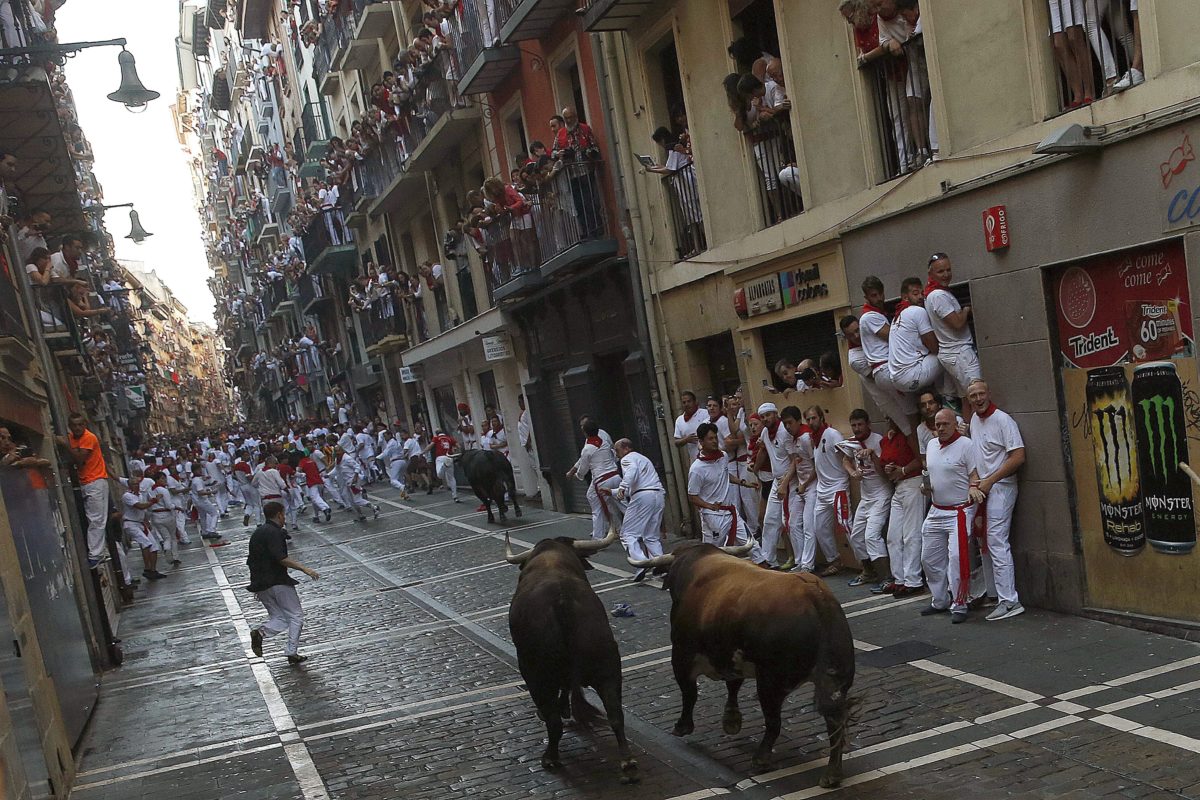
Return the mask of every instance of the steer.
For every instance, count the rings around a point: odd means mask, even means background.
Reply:
[[[514,475],[511,462],[499,452],[488,450],[467,450],[460,456],[460,462],[473,491],[487,509],[489,523],[496,522],[491,508],[493,502],[498,506],[501,522],[507,521],[507,506],[505,500],[506,491],[511,499],[517,518],[522,515],[517,499]]]
[[[744,679],[755,678],[766,730],[753,758],[757,767],[766,768],[781,728],[781,708],[786,697],[808,679],[815,684],[815,708],[825,717],[831,749],[828,766],[819,783],[824,787],[838,786],[842,778],[841,764],[851,709],[857,702],[847,697],[854,678],[854,651],[850,629],[842,608],[827,586],[817,576],[766,571],[732,555],[743,555],[749,547],[719,548],[710,544],[684,544],[673,553],[646,560],[628,559],[637,568],[670,566],[664,584],[672,596],[671,629],[673,671],[682,695],[682,713],[672,733],[683,737],[694,731],[693,712],[697,697],[697,676],[726,682],[728,696],[723,718],[723,730],[730,735],[740,732],[742,721],[737,695]]]
[[[562,717],[572,717],[585,728],[599,713],[582,696],[582,686],[594,687],[603,702],[608,722],[616,736],[621,760],[622,784],[638,781],[638,767],[626,740],[621,699],[622,690],[620,654],[603,605],[586,578],[586,556],[605,548],[618,538],[615,528],[603,540],[585,541],[562,537],[544,539],[528,551],[514,556],[506,533],[505,540],[505,559],[522,568],[509,611],[509,627],[517,652],[520,671],[539,715],[546,724],[549,742],[540,762],[545,770],[559,769],[559,744],[563,730]]]

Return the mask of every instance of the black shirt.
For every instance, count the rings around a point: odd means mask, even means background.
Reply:
[[[247,561],[250,573],[250,584],[246,587],[248,591],[258,593],[276,585],[295,586],[298,582],[289,575],[288,569],[279,562],[288,557],[285,529],[269,521],[257,527],[250,538]]]

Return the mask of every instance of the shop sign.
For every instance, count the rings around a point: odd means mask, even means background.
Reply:
[[[829,293],[829,286],[821,281],[819,264],[814,264],[806,268],[784,271],[779,273],[779,281],[784,307],[792,307],[811,300],[827,297]]]
[[[779,310],[783,307],[779,279],[775,273],[744,285],[745,299],[748,316],[752,317]]]
[[[143,409],[146,405],[145,397],[146,389],[145,385],[128,385],[124,387],[126,398],[131,409]]]
[[[412,367],[408,366],[402,366],[400,369],[400,377],[403,383],[413,383],[417,382],[417,378]]]
[[[1182,141],[1158,167],[1158,176],[1161,180],[1163,191],[1161,195],[1162,200],[1165,232],[1200,225],[1200,167],[1192,166],[1195,156],[1189,135],[1185,134]]]
[[[1181,241],[1176,240],[1104,256],[1085,262],[1064,267],[1052,276],[1052,288],[1063,366],[1084,369],[1187,357],[1194,353],[1194,340],[1184,248]]]
[[[983,213],[983,223],[986,248],[989,253],[1006,248],[1011,244],[1006,206],[999,205],[986,209]]]
[[[511,340],[507,334],[501,334],[486,336],[482,337],[485,360],[489,362],[505,360],[514,356]]]

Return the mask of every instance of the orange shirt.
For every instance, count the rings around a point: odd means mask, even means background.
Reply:
[[[72,448],[90,450],[90,454],[85,462],[77,468],[81,484],[88,484],[98,480],[107,478],[107,472],[99,441],[95,434],[86,429],[78,439],[73,434],[68,434],[68,441]]]

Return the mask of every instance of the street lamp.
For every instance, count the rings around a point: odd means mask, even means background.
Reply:
[[[0,60],[10,60],[14,57],[31,56],[46,58],[52,60],[57,64],[62,65],[65,58],[72,57],[85,49],[104,46],[120,46],[122,50],[118,57],[121,79],[119,89],[107,95],[109,99],[122,104],[131,111],[142,111],[149,102],[161,96],[158,92],[147,89],[142,83],[137,73],[134,56],[124,48],[128,41],[124,38],[90,42],[58,43],[46,43],[14,48],[0,48]]]
[[[142,227],[136,210],[133,210],[133,203],[118,204],[106,205],[98,204],[87,207],[85,210],[93,213],[101,213],[108,210],[116,208],[130,208],[131,232],[125,238],[129,238],[135,243],[140,244],[147,238],[153,235]]]

